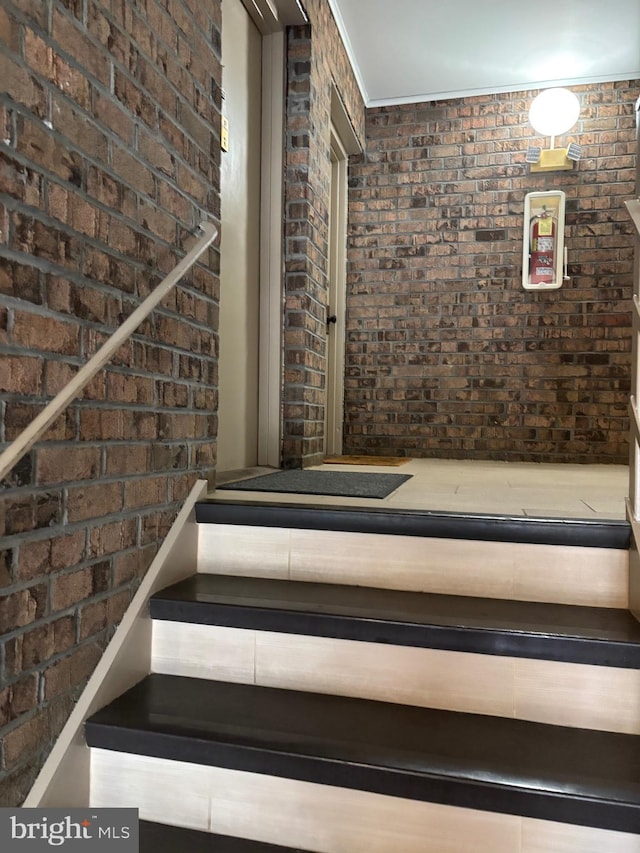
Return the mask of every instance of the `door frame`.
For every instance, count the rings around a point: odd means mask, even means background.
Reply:
[[[220,208],[221,212],[218,374],[217,470],[221,474],[257,466],[259,365],[261,188],[262,158],[262,35],[241,0],[221,0],[223,35],[221,47],[223,103],[223,115],[230,124],[230,141],[220,159]]]
[[[263,37],[262,82],[262,150],[261,173],[259,363],[258,374],[258,442],[257,455],[258,465],[279,468],[281,464],[282,420],[281,394],[282,380],[283,298],[283,248],[284,186],[283,182],[284,156],[283,140],[285,113],[285,39],[283,30]]]
[[[331,162],[330,222],[327,317],[330,313],[336,316],[335,324],[327,325],[326,395],[324,449],[325,455],[338,455],[342,453],[344,413],[344,377],[346,334],[347,239],[348,233],[348,159],[350,155],[360,153],[362,149],[349,120],[347,112],[336,88],[332,86],[331,98],[330,152]]]
[[[282,431],[282,348],[284,316],[283,307],[283,281],[284,273],[283,250],[284,196],[283,170],[284,166],[285,80],[286,57],[285,32],[287,26],[307,23],[307,18],[296,0],[241,0],[262,35],[262,89],[260,243],[260,306],[258,360],[258,436],[257,465],[279,468],[281,463]]]
[[[330,131],[331,181],[329,228],[329,260],[327,298],[327,316],[332,315],[336,318],[334,323],[327,323],[326,393],[324,450],[325,456],[342,454],[344,408],[344,375],[346,332],[346,246],[347,224],[347,154],[332,122]]]

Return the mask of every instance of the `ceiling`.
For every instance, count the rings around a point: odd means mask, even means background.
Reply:
[[[466,96],[616,80],[640,78],[640,0],[540,0],[533,2],[514,0],[329,0],[363,93],[367,106],[438,100]]]

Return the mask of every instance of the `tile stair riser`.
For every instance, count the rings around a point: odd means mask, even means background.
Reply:
[[[92,804],[93,808],[127,806],[134,800],[139,806],[141,819],[163,821],[197,829],[250,838],[284,846],[295,846],[321,853],[389,853],[396,850],[405,853],[463,853],[479,849],[499,853],[550,853],[555,850],[577,853],[639,853],[640,837],[627,833],[407,799],[296,780],[97,749],[92,754]]]
[[[640,734],[640,670],[389,645],[338,639],[154,620],[152,670],[159,673],[309,691],[466,712],[518,718],[559,725]]]
[[[338,787],[399,798],[630,833],[640,833],[640,806],[637,768],[640,746],[637,737],[624,734],[554,726],[521,720],[430,709],[360,699],[156,674],[148,677],[91,718],[86,725],[87,742],[92,747],[184,763]]]
[[[201,765],[196,744],[184,743],[185,752],[170,749],[163,758],[92,748],[92,806],[139,805],[141,817],[323,853],[390,853],[461,853],[481,847],[494,853],[551,853],[552,849],[590,853],[640,853],[640,837],[611,830],[621,825],[609,818],[569,817],[607,829],[559,823],[567,814],[546,801],[537,812],[537,792],[519,812],[520,793],[514,788],[511,804],[494,805],[489,799],[452,799],[457,805],[417,801],[409,788],[347,788],[353,781],[300,775],[292,762],[291,779],[274,776],[266,755],[259,764]],[[637,670],[283,633],[156,620],[153,627],[153,672],[379,700],[404,704],[540,722],[585,729],[640,734],[640,678]],[[199,572],[237,574],[448,594],[623,608],[627,606],[628,554],[623,549],[470,540],[216,523],[199,525]],[[121,749],[145,750],[133,741]]]
[[[320,531],[218,524],[200,524],[199,530],[198,571],[206,573],[254,576],[494,598],[620,608],[628,607],[628,552],[620,549],[522,543],[456,540],[334,531]]]

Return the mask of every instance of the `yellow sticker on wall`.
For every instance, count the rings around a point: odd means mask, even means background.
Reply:
[[[221,150],[224,152],[228,152],[229,148],[229,121],[225,116],[221,116],[221,135],[220,133]]]
[[[553,236],[553,219],[550,217],[546,217],[538,219],[538,236]]]

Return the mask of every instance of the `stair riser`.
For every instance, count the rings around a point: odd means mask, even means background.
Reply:
[[[428,649],[157,620],[153,627],[153,672],[365,698],[426,707],[531,720],[558,725],[640,734],[640,671],[628,669]]]
[[[395,850],[405,853],[465,853],[480,849],[497,853],[550,853],[555,850],[585,853],[639,853],[640,837],[618,832],[408,800],[395,797],[244,772],[95,749],[92,753],[92,807],[139,806],[141,819],[160,821],[223,834],[242,836],[276,844],[301,847],[319,853],[388,853]]]
[[[448,594],[623,608],[628,607],[628,551],[616,549],[518,543],[489,542],[404,536],[215,524],[200,524],[198,571],[205,572],[348,584]]]

